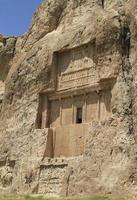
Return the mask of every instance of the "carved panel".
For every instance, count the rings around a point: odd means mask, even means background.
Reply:
[[[76,49],[73,49],[69,51],[58,54],[58,64],[57,83],[57,90],[59,91],[68,89],[72,89],[78,87],[88,86],[93,85],[97,82],[98,82],[98,74],[96,68],[95,70],[94,55],[93,48],[91,44],[89,44],[84,46],[83,46]]]
[[[62,106],[61,104],[62,107],[62,111],[61,122],[62,127],[63,125],[67,125],[72,124],[72,119],[73,115],[72,110],[72,98],[64,98],[66,99],[62,99],[62,104],[61,102]]]
[[[60,194],[62,188],[63,182],[63,177],[64,177],[67,165],[63,162],[57,160],[56,163],[53,164],[49,162],[48,164],[48,162],[43,165],[41,165],[41,170],[39,184],[39,189],[38,193],[41,194],[47,194],[45,195],[54,197],[52,196],[58,197]]]
[[[68,73],[62,73],[61,75],[58,79],[58,90],[62,90],[69,89],[77,87],[87,86],[90,85],[94,85],[95,81],[95,75],[93,73],[93,69],[91,68],[84,68],[86,69],[81,69],[81,70]]]
[[[99,104],[98,106],[99,102],[99,95],[95,92],[87,94],[86,99],[87,108],[86,111],[86,122],[92,122],[94,120],[98,120],[99,118]]]
[[[60,104],[59,100],[53,100],[55,101],[51,101],[50,104],[50,126],[52,127],[56,127],[60,126]]]
[[[70,125],[63,126],[61,127],[57,127],[55,130],[56,135],[56,139],[54,145],[54,157],[69,157],[82,155],[84,151],[84,146],[86,135],[86,134],[88,131],[88,124],[72,124]]]

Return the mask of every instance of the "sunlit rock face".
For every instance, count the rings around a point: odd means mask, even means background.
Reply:
[[[4,96],[5,90],[5,84],[6,78],[10,69],[10,63],[14,56],[15,46],[16,42],[16,38],[14,37],[5,37],[1,35],[0,36],[0,107],[1,109],[1,104]]]
[[[89,196],[94,194],[137,195],[137,171],[136,164],[137,154],[136,141],[137,123],[136,119],[137,101],[137,11],[137,0],[44,0],[34,15],[32,20],[32,24],[27,33],[22,36],[17,38],[0,36],[0,157],[0,192],[14,192],[22,194],[26,193],[41,194],[49,196]]]

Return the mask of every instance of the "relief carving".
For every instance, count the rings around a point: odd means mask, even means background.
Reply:
[[[57,89],[58,91],[62,90],[71,89],[77,87],[87,86],[94,85],[98,80],[99,79],[98,74],[95,68],[94,58],[93,53],[93,47],[90,45],[92,44],[88,44],[81,48],[82,47],[76,48],[78,49],[73,49],[68,52],[65,52],[58,54],[58,64],[57,83]]]
[[[40,175],[39,182],[39,194],[47,194],[47,196],[58,196],[60,193],[62,188],[64,175],[65,175],[67,164],[63,159],[56,159],[54,163],[51,162],[53,161],[48,161],[44,164],[41,165]]]

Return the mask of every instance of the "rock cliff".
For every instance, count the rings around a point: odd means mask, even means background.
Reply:
[[[22,36],[17,38],[0,36],[0,127],[0,191],[5,192],[44,194],[48,196],[86,196],[96,194],[137,195],[137,168],[136,164],[137,160],[137,120],[136,116],[137,104],[137,0],[44,0],[34,15],[32,20],[32,24],[27,33]],[[46,154],[46,150],[48,145],[48,127],[40,128],[37,124],[40,101],[39,95],[44,93],[48,96],[56,91],[57,66],[63,56],[66,56],[62,63],[67,62],[72,51],[73,57],[71,60],[72,65],[86,66],[87,58],[92,66],[91,74],[92,90],[99,96],[100,92],[105,88],[110,88],[111,96],[111,114],[105,119],[103,111],[99,111],[103,117],[91,120],[86,130],[83,150],[82,154],[77,156],[49,158]],[[82,54],[84,48],[93,50],[92,57]],[[79,94],[79,91],[71,85],[74,94]],[[81,88],[83,83],[77,83]]]

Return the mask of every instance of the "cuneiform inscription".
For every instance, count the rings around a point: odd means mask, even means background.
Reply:
[[[96,79],[95,73],[93,68],[84,68],[86,69],[82,69],[78,71],[75,71],[67,73],[62,73],[60,77],[58,77],[58,90],[70,89],[71,88],[83,86],[88,85],[94,84]]]

